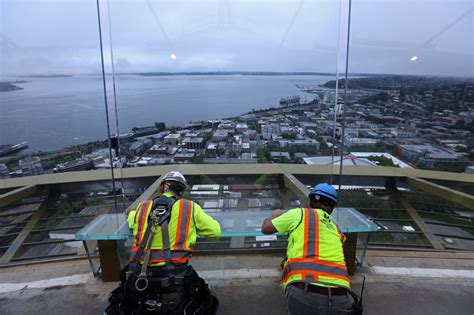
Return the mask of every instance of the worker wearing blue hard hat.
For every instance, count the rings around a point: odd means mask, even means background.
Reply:
[[[317,201],[323,205],[327,206],[326,210],[330,215],[338,201],[337,197],[337,193],[334,187],[327,183],[321,183],[314,186],[308,195],[311,198],[312,197]]]
[[[328,314],[351,313],[354,303],[350,290],[350,283],[345,262],[343,250],[343,244],[345,237],[331,218],[331,214],[338,201],[336,189],[328,183],[321,183],[314,186],[308,194],[308,204],[306,208],[295,208],[285,212],[276,209],[269,218],[265,219],[262,225],[262,234],[272,234],[278,232],[282,234],[288,234],[288,245],[285,259],[282,264],[282,284],[288,309],[290,314]]]

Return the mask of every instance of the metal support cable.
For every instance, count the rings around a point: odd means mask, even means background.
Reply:
[[[116,95],[115,72],[114,62],[113,47],[113,43],[111,25],[110,6],[110,2],[111,1],[107,0],[108,22],[109,30],[110,48],[111,68],[112,72],[113,94],[114,100],[115,120],[117,140],[117,154],[120,165],[119,169],[120,171],[121,195],[124,201],[125,199],[123,176],[123,168],[121,158],[120,145],[120,141],[119,122],[118,117],[117,100]],[[122,202],[122,210],[124,211],[126,206]],[[113,164],[112,157],[111,158],[111,165]]]
[[[347,98],[348,76],[349,53],[350,35],[351,9],[351,4],[352,0],[349,0],[348,17],[347,37],[346,48],[346,60],[345,71],[344,94],[344,99],[343,116],[342,125],[341,146],[339,174],[339,186],[338,190],[341,191],[342,177],[342,168],[344,151],[345,129],[346,110],[347,104]]]
[[[101,60],[102,78],[103,84],[104,98],[106,117],[107,132],[109,148],[109,152],[110,158],[112,158],[111,139],[110,129],[109,116],[108,107],[106,82],[105,73],[104,59],[103,50],[102,31],[101,26],[100,11],[99,0],[96,0],[97,9],[98,23],[99,34],[100,50]],[[113,163],[111,163],[111,172],[112,182],[114,201],[114,207],[116,212],[118,212],[117,203],[116,189],[115,184],[114,170]]]
[[[339,1],[339,21],[337,41],[337,46],[336,69],[336,73],[335,96],[334,107],[333,130],[333,136],[332,138],[334,142],[335,142],[336,136],[336,118],[337,120],[336,109],[338,100],[338,96],[339,72],[339,63],[340,49],[340,45],[341,17],[341,1]],[[333,170],[335,150],[335,143],[334,144],[333,142],[332,148],[331,163],[330,183],[332,186],[333,182]]]

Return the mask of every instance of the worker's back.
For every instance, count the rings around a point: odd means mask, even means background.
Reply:
[[[133,245],[131,249],[130,263],[121,270],[121,285],[112,292],[109,306],[106,310],[106,314],[193,314],[212,315],[216,312],[219,302],[217,298],[211,294],[207,284],[188,263],[190,257],[196,243],[196,236],[200,235],[209,238],[220,238],[221,231],[219,223],[204,212],[197,203],[181,198],[187,186],[185,177],[175,170],[163,175],[158,192],[160,197],[140,202],[136,208],[128,213],[128,221],[129,227],[133,233]]]
[[[288,242],[286,267],[288,266],[282,277],[283,290],[290,283],[296,281],[304,281],[312,278],[315,280],[309,282],[323,286],[338,286],[349,287],[342,245],[344,239],[343,235],[327,213],[320,209],[302,208],[289,210],[295,214],[291,215],[295,218],[290,230]],[[305,265],[298,265],[297,262],[303,262]],[[301,272],[297,272],[298,268]]]
[[[287,251],[287,255],[282,265],[282,286],[285,292],[285,299],[290,314],[350,314],[354,308],[354,299],[350,290],[350,282],[344,258],[343,243],[345,238],[337,226],[332,220],[330,215],[337,203],[337,192],[331,184],[321,183],[314,186],[308,196],[308,208],[295,208],[288,211],[276,210],[272,212],[270,217],[266,218],[262,224],[262,233],[267,234],[280,233],[289,235]]]
[[[169,242],[171,251],[174,252],[173,264],[187,263],[189,255],[195,247],[197,234],[209,238],[218,238],[220,235],[220,226],[218,222],[206,214],[198,204],[192,201],[177,197],[171,208],[171,214],[168,225]],[[135,211],[130,212],[128,218],[129,227],[133,232],[134,237],[131,255],[132,260],[142,241],[149,224],[148,219],[153,204],[153,200],[145,200],[140,203]],[[149,266],[159,266],[165,264],[163,257],[159,253],[163,248],[163,242],[162,238],[161,227],[159,226],[155,228],[155,234],[151,245],[152,255]],[[175,198],[174,194],[170,192],[165,192],[164,197]],[[137,262],[143,262],[142,257]]]

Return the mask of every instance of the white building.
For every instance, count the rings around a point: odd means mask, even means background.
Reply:
[[[279,135],[281,134],[281,130],[279,125],[277,124],[267,124],[261,126],[261,130],[263,139],[268,140],[272,138],[272,135]]]
[[[33,176],[40,175],[44,174],[43,166],[42,165],[41,160],[40,158],[36,156],[31,156],[33,157],[27,157],[19,161],[19,168],[20,166],[22,172],[22,176]]]
[[[239,133],[243,133],[248,130],[248,125],[245,123],[238,123],[236,126],[236,132]]]
[[[205,184],[201,185],[193,185],[190,194],[196,196],[218,196],[219,194],[220,185],[208,185]]]
[[[306,138],[307,139],[295,140],[280,140],[279,143],[280,147],[285,148],[285,147],[300,146],[308,146],[315,147],[318,151],[320,147],[320,142],[314,139]]]
[[[242,152],[245,153],[250,153],[250,143],[248,142],[243,142],[242,145]]]
[[[218,130],[213,134],[212,139],[217,142],[222,141],[226,141],[228,137],[228,132],[223,130]]]
[[[179,144],[179,143],[181,139],[181,135],[179,134],[170,134],[166,136],[165,136],[163,141],[164,141],[165,144],[175,145]]]
[[[309,165],[340,165],[341,160],[339,156],[320,156],[316,157],[311,157],[303,158],[304,162]],[[354,166],[377,166],[377,164],[365,158],[358,158],[350,153],[343,158],[343,165]]]
[[[378,142],[378,140],[370,138],[353,138],[350,137],[346,138],[346,145],[350,147],[350,146],[357,145],[372,146],[376,146]]]

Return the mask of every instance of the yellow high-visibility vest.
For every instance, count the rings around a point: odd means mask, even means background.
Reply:
[[[282,283],[284,290],[288,284],[295,282],[304,282],[327,287],[339,287],[350,288],[350,283],[344,258],[343,248],[344,236],[336,225],[332,220],[329,214],[320,209],[303,208],[302,211],[302,220],[298,227],[289,234],[287,254],[287,258],[282,271]]]
[[[171,260],[173,264],[183,264],[188,262],[194,247],[196,237],[194,232],[194,239],[189,239],[189,235],[191,219],[193,212],[193,202],[185,199],[179,199],[173,205],[171,211],[171,217],[169,225],[169,232],[171,255]],[[135,261],[135,255],[144,241],[144,235],[148,225],[148,218],[153,204],[153,200],[147,200],[140,203],[137,208],[136,219],[136,224],[133,229],[134,239],[130,257],[130,262],[136,262],[143,263],[143,257]],[[153,241],[151,245],[151,250],[150,265],[163,265],[165,261],[161,236],[161,228],[158,227]]]

